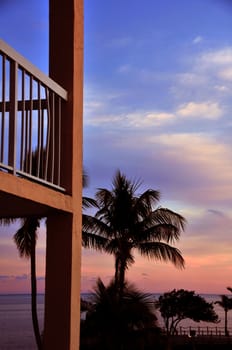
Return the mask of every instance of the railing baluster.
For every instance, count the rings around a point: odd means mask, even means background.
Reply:
[[[58,134],[57,151],[57,185],[60,186],[60,181],[61,181],[60,177],[61,171],[61,111],[62,113],[61,106],[61,99],[62,98],[58,97],[58,110],[57,115],[58,113],[58,117],[57,119],[58,123],[57,130],[58,128],[57,136]]]
[[[1,101],[2,105],[1,114],[1,147],[0,158],[0,162],[3,163],[4,159],[4,153],[5,135],[5,89],[6,71],[5,73],[6,67],[6,59],[5,55],[2,55],[2,94]]]
[[[18,66],[16,62],[12,61],[10,63],[10,105],[9,126],[9,147],[8,145],[9,153],[9,164],[12,168],[13,170],[13,174],[16,175],[16,141],[17,115],[17,85],[18,87],[17,80],[17,74]]]
[[[43,165],[41,163],[41,151],[42,153],[41,144],[41,100],[40,91],[41,89],[40,82],[37,82],[37,95],[39,104],[38,109],[38,125],[37,142],[37,148],[36,146],[37,154],[37,169],[36,176],[42,178],[43,176],[42,169]]]
[[[55,158],[55,107],[54,94],[53,92],[49,92],[51,93],[51,130],[51,157],[50,155],[51,161],[51,178],[50,180],[53,184],[54,180],[54,176]]]
[[[26,172],[29,172],[29,168],[28,153],[28,148],[29,132],[29,124],[28,126],[29,122],[29,112],[30,111],[26,110],[25,119],[25,141],[24,156],[24,160],[25,158],[24,163],[25,163],[24,165],[24,169],[22,169]]]
[[[32,165],[32,132],[33,114],[33,78],[30,74],[30,80],[29,97],[30,102],[29,119],[29,147],[28,151],[29,155],[29,174],[32,174],[33,176]]]
[[[49,92],[47,87],[45,90],[46,99],[47,103],[47,132],[46,139],[45,156],[45,174],[44,179],[47,180],[48,178],[48,162],[50,150],[50,143],[51,125],[51,118],[50,103]]]
[[[25,72],[23,68],[22,71],[22,75],[21,88],[22,92],[21,94],[22,102],[21,121],[21,138],[20,142],[21,146],[20,151],[20,170],[24,170],[24,164],[25,160],[24,158],[25,140]]]

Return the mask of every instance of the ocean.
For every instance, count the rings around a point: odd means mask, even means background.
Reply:
[[[36,350],[31,317],[30,294],[0,294],[0,350]],[[213,329],[217,328],[222,331],[224,327],[224,311],[219,305],[215,305],[215,309],[221,321],[218,325],[203,322],[197,323],[190,320],[185,320],[179,325],[183,327],[197,327]],[[41,330],[43,330],[44,304],[44,294],[38,294],[38,316]],[[219,295],[211,294],[201,295],[209,302],[214,302],[221,299]],[[228,327],[231,333],[232,331],[232,310],[228,314]],[[158,320],[160,325],[162,325],[162,319],[158,313]],[[84,293],[81,297],[88,299],[89,295]],[[157,299],[160,294],[153,294],[153,297]]]
[[[30,294],[11,294],[7,295],[3,294],[0,297],[0,350],[32,350],[36,349],[36,344],[34,338],[31,316]],[[37,302],[38,308],[38,317],[40,325],[40,329],[43,330],[44,302],[44,295],[39,293]]]

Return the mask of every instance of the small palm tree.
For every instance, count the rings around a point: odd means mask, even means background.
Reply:
[[[139,195],[136,193],[139,187],[140,183],[128,180],[125,175],[118,171],[113,180],[113,186],[111,190],[102,188],[97,191],[95,198],[99,209],[94,216],[86,216],[83,222],[83,236],[88,237],[82,244],[86,247],[95,247],[93,243],[97,241],[104,251],[114,255],[115,259],[115,282],[122,291],[125,279],[125,272],[134,262],[134,250],[137,249],[142,256],[153,259],[172,262],[177,268],[184,268],[184,260],[179,250],[171,245],[180,238],[180,232],[184,230],[185,220],[182,216],[166,208],[159,207],[155,210],[154,207],[160,198],[160,192],[150,189]],[[95,241],[90,240],[94,237]]]
[[[226,337],[227,336],[229,336],[228,327],[228,311],[232,309],[232,299],[225,295],[221,295],[221,300],[215,302],[215,304],[217,304],[223,308],[225,313],[225,323],[224,328]],[[230,290],[229,288],[226,289]]]
[[[92,294],[92,309],[87,313],[87,317],[84,325],[87,338],[92,337],[102,349],[126,349],[128,345],[131,341],[138,333],[141,334],[149,329],[157,330],[156,320],[157,320],[154,310],[151,297],[149,294],[143,293],[138,290],[131,284],[125,283],[121,296],[119,298],[118,289],[114,280],[106,287],[100,279],[98,279],[95,289],[95,293]]]
[[[28,218],[22,219],[22,225],[16,233],[15,233],[13,238],[15,242],[19,252],[20,256],[25,258],[30,259],[31,277],[31,304],[33,327],[35,336],[38,349],[41,350],[42,348],[42,341],[40,332],[39,327],[37,312],[37,292],[36,269],[36,250],[37,230],[40,225],[40,219],[37,217],[30,217]]]

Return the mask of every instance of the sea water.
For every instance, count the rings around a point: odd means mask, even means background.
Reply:
[[[1,295],[0,293],[0,350],[36,350],[36,346],[34,336],[31,315],[31,299],[29,294],[21,294]],[[183,320],[180,325],[183,327],[217,327],[223,331],[224,323],[224,311],[217,303],[215,306],[215,310],[221,320],[219,324],[213,324],[204,322],[196,323],[190,320]],[[39,294],[37,300],[38,316],[41,332],[43,329],[44,307],[44,294]],[[220,296],[212,294],[208,294],[206,295],[201,295],[209,302],[213,302],[220,300]],[[229,311],[228,316],[228,328],[232,333],[232,311]],[[159,325],[163,326],[162,319],[159,313],[157,313]],[[81,294],[84,299],[89,299],[89,294]],[[160,294],[153,294],[152,297],[154,300],[158,298]]]
[[[25,350],[32,350],[37,349],[33,332],[32,320],[31,315],[31,298],[29,294],[12,294],[10,295],[0,295],[0,350],[16,350],[20,349]],[[37,302],[38,318],[40,326],[41,332],[43,329],[44,303],[44,295],[39,294],[37,298]]]

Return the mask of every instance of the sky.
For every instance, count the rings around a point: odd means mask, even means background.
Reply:
[[[165,292],[178,287],[202,293],[226,293],[226,287],[232,285],[232,119],[232,7],[227,0],[145,0],[109,0],[85,0],[84,92],[84,129],[83,160],[90,182],[84,194],[93,196],[98,187],[111,188],[111,181],[118,168],[131,179],[140,179],[142,183],[140,191],[150,188],[161,191],[161,199],[159,204],[183,215],[187,221],[186,228],[176,246],[181,251],[186,263],[185,270],[179,270],[169,263],[150,261],[135,254],[136,261],[127,274],[127,278],[142,290],[152,292]],[[48,0],[0,0],[0,37],[47,74],[48,68]],[[10,227],[0,227],[0,293],[24,292],[30,290],[29,275],[29,263],[19,258],[11,237],[19,225],[15,224]],[[82,291],[90,291],[99,276],[107,284],[115,274],[113,257],[83,249],[82,260]],[[45,225],[41,224],[37,248],[38,280],[38,291],[44,291],[45,240],[46,234]]]

